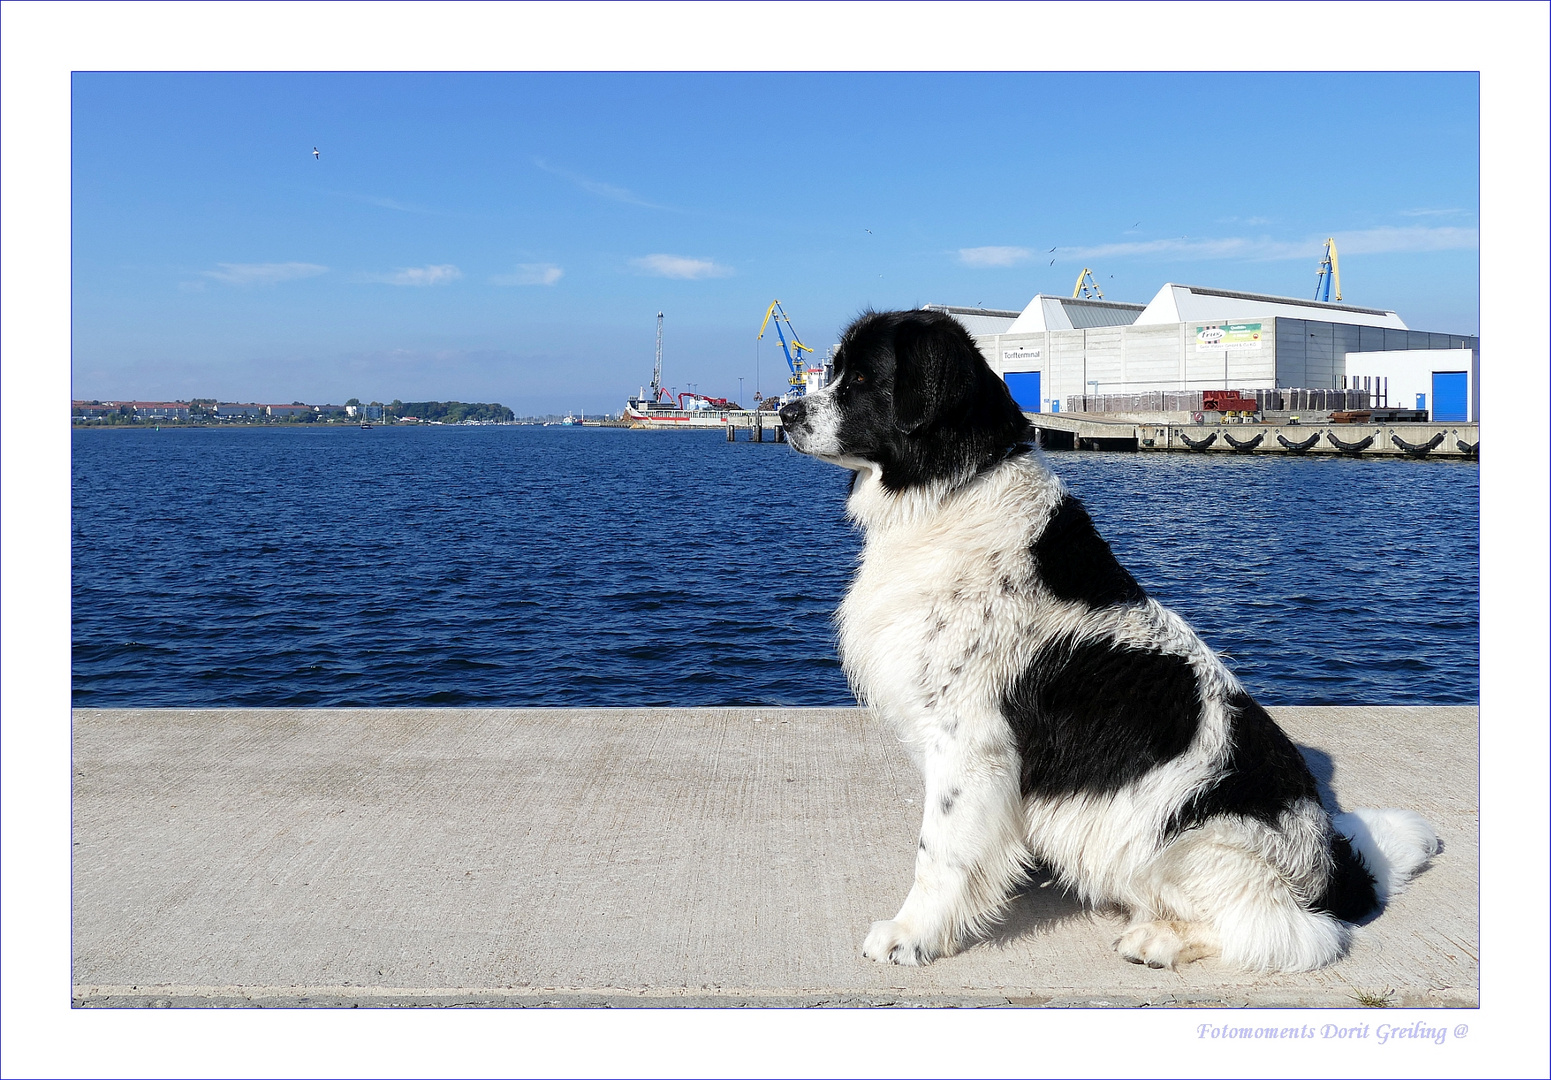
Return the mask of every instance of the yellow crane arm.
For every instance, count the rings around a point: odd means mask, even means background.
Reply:
[[[1327,240],[1330,256],[1335,298],[1338,302],[1342,300],[1342,294],[1339,270],[1339,260],[1335,242],[1333,237]]]
[[[779,306],[779,300],[777,299],[768,307],[758,335],[757,340],[762,339],[764,333],[767,327],[772,314],[776,311]]]
[[[789,319],[780,305],[778,298],[768,307],[758,335],[756,340],[762,340],[765,331],[773,314],[778,313],[777,317],[779,321],[784,321],[792,334],[791,345],[801,351],[813,353],[814,349],[803,344],[798,340]]]
[[[1103,299],[1103,294],[1093,276],[1091,269],[1085,267],[1079,274],[1075,284],[1071,298],[1076,299],[1089,290],[1097,299]]]

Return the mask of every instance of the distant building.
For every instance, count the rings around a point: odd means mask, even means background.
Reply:
[[[121,405],[117,402],[108,402],[77,400],[72,400],[72,415],[89,418],[100,418],[119,413]]]
[[[128,401],[96,402],[81,400],[72,400],[72,415],[87,418],[102,418],[112,415],[122,415],[127,408],[127,415],[143,420],[187,420],[190,416],[190,404],[183,402]]]
[[[136,416],[142,419],[167,419],[188,420],[190,415],[190,408],[187,403],[177,402],[137,402],[129,402]]]
[[[284,418],[313,413],[314,409],[312,405],[298,404],[283,405],[279,404],[271,404],[264,407],[270,417],[275,418]]]
[[[259,404],[250,403],[246,404],[236,403],[218,403],[215,407],[216,416],[223,418],[238,417],[260,417],[266,415],[266,407]]]
[[[1431,419],[1473,421],[1479,416],[1479,341],[1477,336],[1413,331],[1394,311],[1168,283],[1146,305],[1037,295],[1005,329],[987,333],[969,326],[984,356],[1026,412],[1056,412],[1076,398],[1213,390],[1358,389],[1372,393],[1374,405],[1427,408]],[[958,312],[978,310],[937,307],[965,320]]]

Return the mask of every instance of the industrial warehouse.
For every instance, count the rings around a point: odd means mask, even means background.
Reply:
[[[1255,399],[1258,411],[1395,409],[1419,421],[1475,423],[1479,415],[1479,341],[1476,336],[1411,330],[1396,312],[1351,305],[1168,283],[1146,305],[1090,297],[1035,296],[1021,312],[927,305],[955,316],[968,328],[991,366],[1005,381],[1027,413],[1198,412],[1204,408],[1203,394],[1233,390]]]

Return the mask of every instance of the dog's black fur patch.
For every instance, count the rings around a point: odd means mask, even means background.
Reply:
[[[1016,736],[1021,762],[1020,782],[1023,795],[1055,796],[1082,793],[1114,793],[1187,749],[1196,733],[1202,708],[1194,672],[1183,657],[1151,650],[1122,647],[1102,640],[1077,644],[1061,643],[1041,651],[1003,699],[1004,713]]]
[[[1193,827],[1218,814],[1240,815],[1273,824],[1282,812],[1303,799],[1319,800],[1317,784],[1301,753],[1275,722],[1248,694],[1241,691],[1228,700],[1235,715],[1228,727],[1229,751],[1219,780],[1174,814],[1169,826],[1171,834]]]
[[[1059,599],[1084,603],[1095,608],[1146,600],[1146,593],[1131,574],[1118,562],[1108,544],[1098,533],[1083,504],[1073,496],[1065,495],[1030,549],[1038,574],[1048,589]]]
[[[1324,911],[1347,922],[1360,922],[1379,907],[1375,879],[1355,853],[1348,838],[1339,834],[1332,834],[1331,851],[1334,861],[1334,869],[1323,894],[1312,903],[1313,910]]]

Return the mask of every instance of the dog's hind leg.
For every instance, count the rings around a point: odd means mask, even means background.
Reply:
[[[914,884],[896,917],[873,924],[863,943],[863,955],[879,962],[919,965],[955,952],[994,923],[1011,892],[1024,875],[1027,845],[1023,827],[1016,756],[1008,748],[954,747],[950,752],[929,754],[924,758],[925,804],[916,858]]]
[[[1311,841],[1286,827],[1298,824],[1291,815],[1284,817],[1281,829],[1256,828],[1242,822],[1218,821],[1188,835],[1165,850],[1143,879],[1133,907],[1133,921],[1115,946],[1125,960],[1168,968],[1219,952],[1226,963],[1249,971],[1292,972],[1318,968],[1343,956],[1349,940],[1348,926],[1328,913],[1310,910],[1308,893],[1324,876],[1305,868],[1320,856]]]

